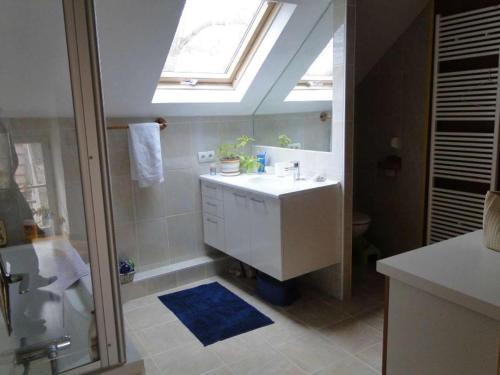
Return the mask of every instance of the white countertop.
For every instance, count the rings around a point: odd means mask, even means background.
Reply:
[[[293,180],[292,176],[282,177],[278,177],[274,175],[260,174],[241,174],[237,176],[226,177],[218,174],[216,176],[205,174],[200,176],[201,180],[215,183],[244,190],[277,198],[300,193],[316,189],[331,187],[338,185],[338,181],[328,180],[321,182],[317,182],[310,179],[297,181]]]
[[[500,253],[486,248],[482,243],[482,231],[478,231],[378,261],[377,266],[378,272],[439,297],[450,301],[492,318],[500,321]]]

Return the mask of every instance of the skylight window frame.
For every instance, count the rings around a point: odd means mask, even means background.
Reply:
[[[228,68],[226,73],[186,73],[162,72],[159,81],[160,86],[171,88],[190,89],[205,88],[202,86],[208,86],[208,88],[231,88],[235,86],[245,70],[266,34],[281,6],[278,1],[270,0],[263,2],[256,13],[251,24],[234,55]],[[195,82],[190,84],[185,83],[190,81]]]
[[[298,82],[295,88],[296,89],[318,90],[319,89],[331,89],[333,86],[333,75],[310,75],[304,74]],[[330,40],[325,48],[326,49],[332,40]],[[324,50],[322,50],[320,54],[321,55]],[[316,60],[312,63],[314,64]],[[333,60],[332,64],[333,65]]]

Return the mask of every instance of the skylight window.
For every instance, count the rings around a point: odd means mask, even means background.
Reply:
[[[314,61],[301,79],[299,84],[311,86],[318,86],[327,85],[331,86],[332,82],[333,70],[333,39],[331,39],[323,50]]]
[[[326,46],[310,66],[306,72],[299,81],[297,85],[293,88],[285,99],[285,102],[304,101],[332,101],[333,71],[333,37]]]
[[[227,0],[187,0],[172,44],[162,72],[160,82],[188,86],[195,86],[201,83],[222,84],[234,84],[238,78],[266,30],[275,12],[277,3],[259,0],[247,0],[243,1]]]

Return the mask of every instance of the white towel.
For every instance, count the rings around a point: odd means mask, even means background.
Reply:
[[[129,136],[129,150],[131,173],[131,178],[138,182],[139,187],[147,187],[164,181],[160,137],[160,125],[157,123],[140,123],[136,124],[130,124],[128,132]]]

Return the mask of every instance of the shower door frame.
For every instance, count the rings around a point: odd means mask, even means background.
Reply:
[[[86,225],[91,271],[99,353],[99,360],[64,373],[73,375],[85,373],[118,365],[126,362],[123,322],[122,316],[119,280],[115,250],[108,161],[106,149],[106,137],[100,74],[94,4],[94,0],[61,0],[64,8],[64,17],[74,111],[84,202]]]

